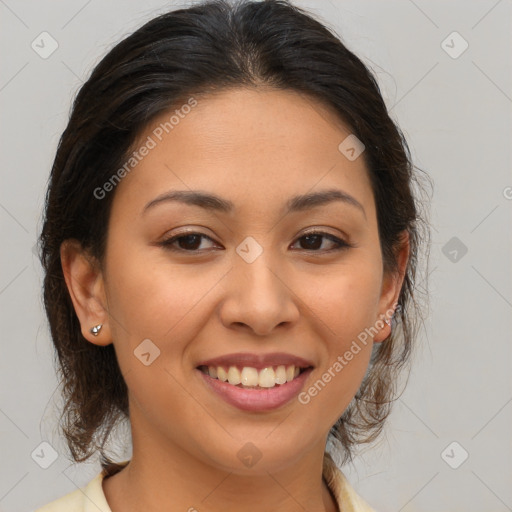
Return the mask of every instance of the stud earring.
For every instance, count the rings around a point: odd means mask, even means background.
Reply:
[[[390,325],[391,323],[390,319],[386,319],[385,322],[387,325]]]
[[[98,335],[102,327],[102,324],[98,324],[90,329],[90,333],[96,336]]]

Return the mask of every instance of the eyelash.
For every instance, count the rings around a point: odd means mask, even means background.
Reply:
[[[318,253],[330,253],[349,249],[355,246],[331,234],[320,231],[312,231],[305,234],[298,238],[295,243],[300,240],[309,236],[320,236],[328,239],[336,244],[335,248],[327,250],[322,250],[304,249],[302,251]],[[210,237],[204,234],[196,232],[186,232],[188,233],[183,233],[162,241],[158,244],[167,250],[184,253],[200,253],[205,251],[195,250],[189,250],[173,247],[174,243],[183,238],[190,236],[197,236],[208,239],[214,242]]]

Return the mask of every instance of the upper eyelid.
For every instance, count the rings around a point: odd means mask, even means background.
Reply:
[[[306,236],[315,235],[321,236],[328,239],[333,243],[340,245],[344,245],[348,247],[356,247],[345,235],[335,235],[319,228],[312,228],[311,230],[301,234],[294,239],[294,243],[302,238]],[[206,234],[198,231],[191,230],[171,235],[163,239],[161,243],[164,244],[170,245],[183,237],[191,235],[197,235],[203,238],[207,238],[214,243],[219,244],[213,238]],[[202,252],[200,251],[188,251],[182,250],[186,252]],[[332,241],[331,237],[337,239]],[[313,251],[317,253],[322,251]]]
[[[341,239],[349,239],[345,234],[334,234],[324,230],[321,228],[312,228],[311,231],[307,231],[294,238],[297,239],[310,235],[317,235],[330,236],[335,237]],[[177,238],[184,237],[188,235],[198,235],[209,239],[215,241],[211,236],[205,233],[199,231],[193,230],[190,230],[163,237],[164,240],[167,240]]]

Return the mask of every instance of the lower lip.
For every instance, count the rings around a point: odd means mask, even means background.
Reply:
[[[207,385],[223,399],[228,403],[240,409],[250,411],[266,411],[278,408],[289,402],[298,395],[303,387],[305,382],[313,368],[309,368],[301,373],[298,377],[287,383],[266,389],[247,389],[238,387],[211,377],[200,370],[196,369],[201,375]]]

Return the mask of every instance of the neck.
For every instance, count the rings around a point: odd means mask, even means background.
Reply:
[[[194,512],[207,509],[211,512],[235,512],[243,508],[244,512],[254,512],[264,510],[278,510],[282,512],[295,512],[299,510],[315,510],[325,512],[337,512],[338,508],[322,476],[322,471],[325,443],[320,443],[302,456],[294,454],[289,464],[280,464],[278,468],[266,468],[244,474],[219,467],[209,461],[207,455],[198,456],[186,451],[155,433],[147,434],[146,428],[136,429],[132,420],[133,454],[130,463],[116,475],[104,479],[103,488],[112,512],[179,510]]]

